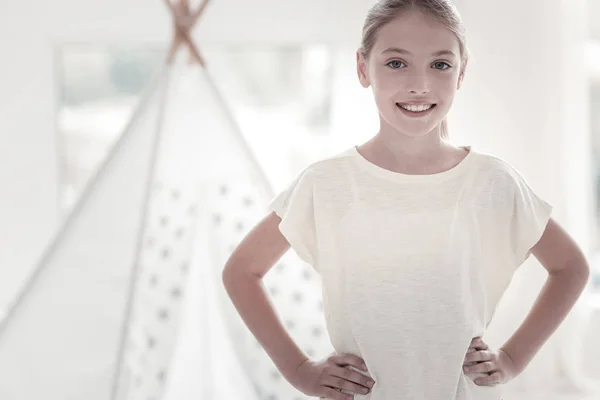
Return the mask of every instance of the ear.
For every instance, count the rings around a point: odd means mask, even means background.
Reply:
[[[466,69],[468,62],[468,58],[466,58],[462,66],[459,74],[457,86],[457,90],[459,90],[461,87],[463,82]]]
[[[370,86],[370,82],[368,76],[367,67],[367,63],[362,53],[362,49],[358,49],[356,53],[357,68],[357,72],[359,80],[362,86],[366,88]]]

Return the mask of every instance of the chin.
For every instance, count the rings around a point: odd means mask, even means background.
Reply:
[[[406,136],[415,138],[422,137],[426,136],[435,131],[435,128],[440,124],[430,124],[432,123],[424,124],[416,124],[406,123],[403,121],[399,121],[392,125],[396,131],[405,135]]]
[[[389,111],[386,116],[382,115],[387,122],[389,126],[399,133],[412,138],[424,137],[435,131],[442,121],[439,118],[439,114],[428,115],[422,118],[408,117],[394,109]]]

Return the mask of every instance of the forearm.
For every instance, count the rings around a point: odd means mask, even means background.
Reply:
[[[297,345],[290,336],[281,322],[268,296],[262,279],[251,274],[239,272],[223,277],[223,282],[227,292],[238,312],[249,329],[284,376],[288,380],[300,364],[309,358]]]
[[[584,261],[579,261],[577,265],[571,265],[557,273],[549,274],[546,282],[531,309],[521,325],[501,348],[511,358],[519,373],[523,371],[535,355],[563,321],[585,288],[589,275],[589,270]]]

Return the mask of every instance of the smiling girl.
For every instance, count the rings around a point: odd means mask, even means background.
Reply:
[[[372,89],[380,120],[379,131],[368,141],[308,166],[270,203],[270,212],[242,241],[226,265],[223,278],[227,291],[247,325],[289,382],[305,394],[329,399],[412,400],[502,400],[502,385],[519,375],[568,313],[586,285],[590,270],[578,246],[551,217],[552,206],[537,195],[517,170],[498,157],[450,144],[445,120],[465,76],[468,58],[464,29],[456,8],[447,0],[381,0],[369,12],[364,25],[362,45],[357,52],[357,72],[361,86]],[[291,339],[271,306],[260,280],[290,247],[322,276],[325,319],[335,353],[323,360],[311,360]],[[490,349],[482,338],[514,273],[532,253],[548,272],[548,280],[533,308],[514,335],[500,349]]]

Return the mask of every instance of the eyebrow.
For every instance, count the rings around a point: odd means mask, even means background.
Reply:
[[[383,51],[382,53],[392,52],[397,53],[403,54],[410,55],[412,56],[413,54],[407,50],[406,50],[399,48],[392,47]],[[448,55],[456,57],[455,53],[449,50],[442,50],[432,53],[432,56],[435,56]]]

